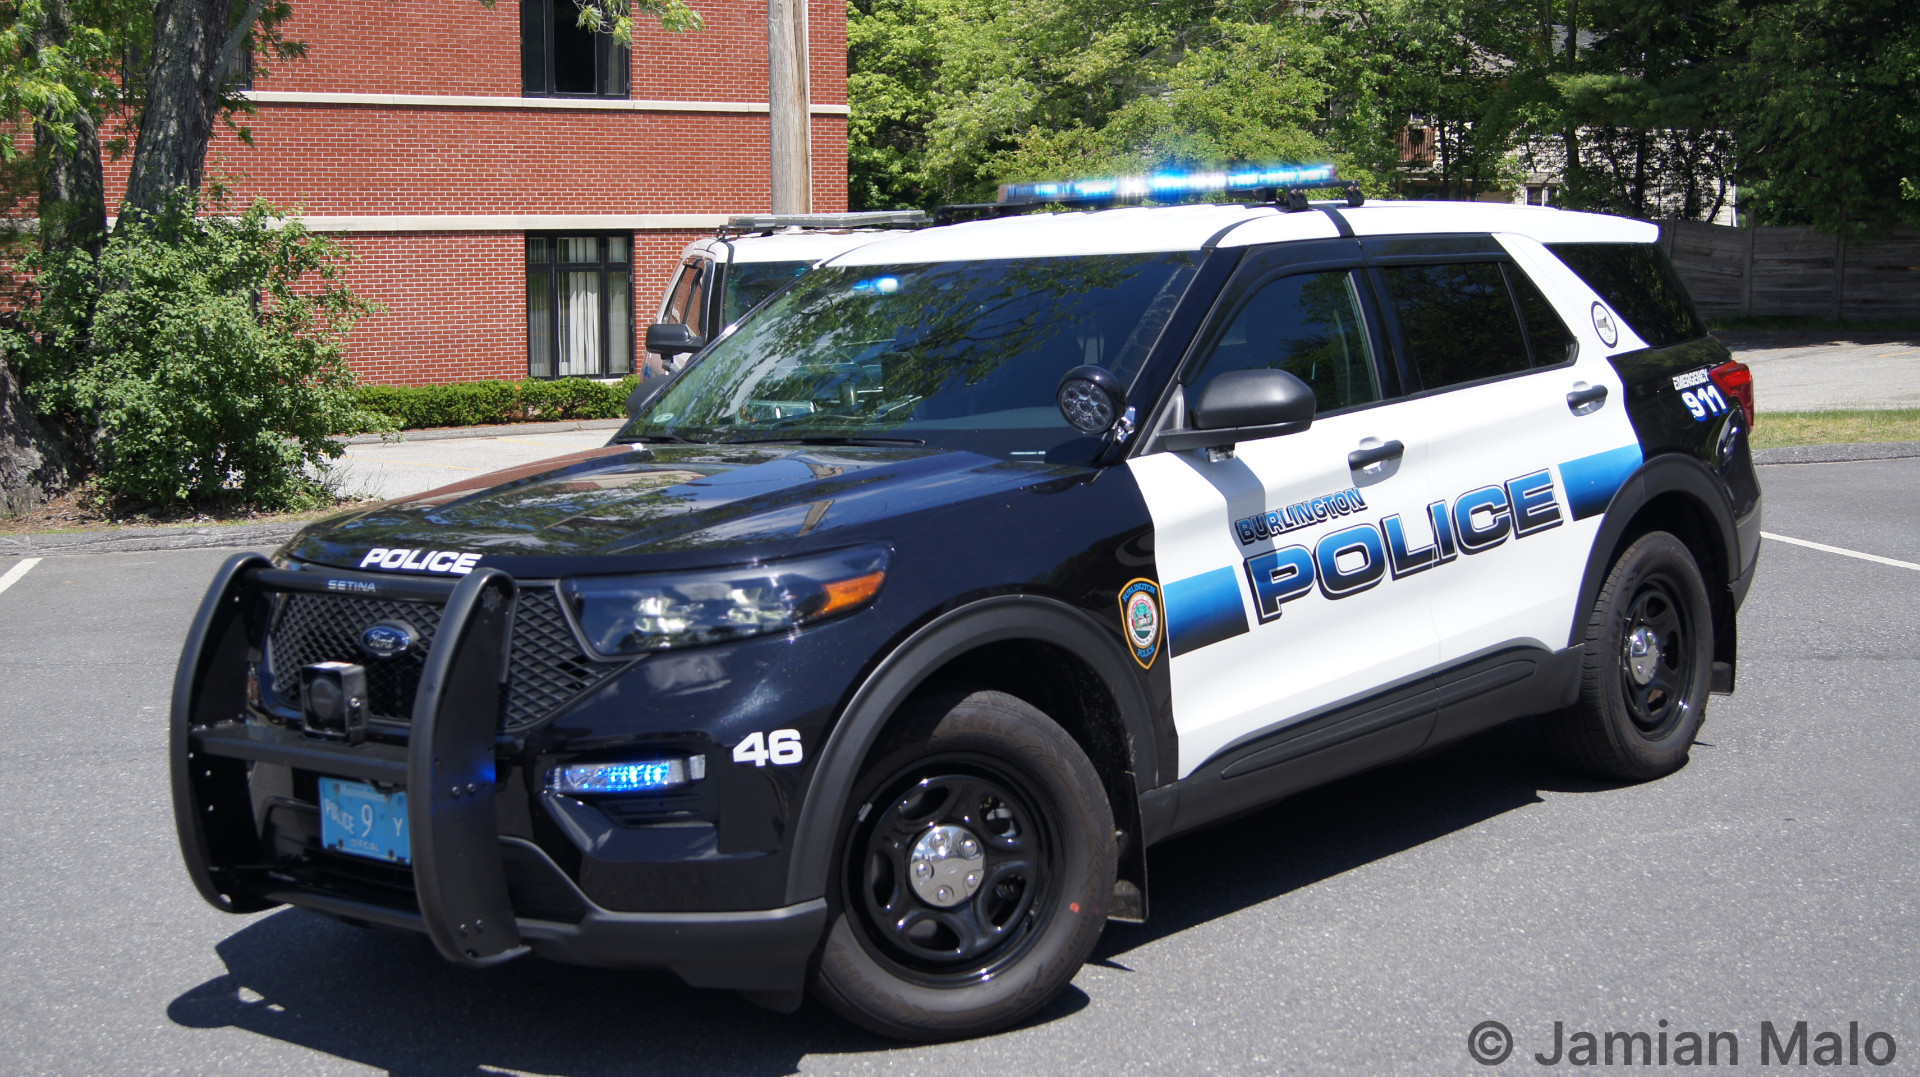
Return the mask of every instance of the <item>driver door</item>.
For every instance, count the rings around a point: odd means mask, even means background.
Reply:
[[[1412,436],[1397,450],[1394,374],[1386,362],[1356,244],[1315,244],[1316,262],[1304,265],[1299,244],[1249,256],[1175,388],[1189,408],[1221,372],[1262,367],[1287,369],[1315,390],[1318,411],[1310,429],[1238,444],[1230,458],[1200,450],[1152,453],[1129,461],[1152,517],[1166,615],[1173,716],[1178,734],[1181,778],[1224,751],[1273,735],[1356,696],[1422,673],[1434,664],[1439,649],[1422,570],[1443,553],[1429,522],[1424,460]],[[1431,717],[1400,731],[1418,747]]]

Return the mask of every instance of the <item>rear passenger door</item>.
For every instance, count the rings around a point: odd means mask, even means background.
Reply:
[[[1506,686],[1519,693],[1545,654],[1568,648],[1582,575],[1608,496],[1641,460],[1619,381],[1588,319],[1570,316],[1577,299],[1553,271],[1569,276],[1537,243],[1486,236],[1367,240],[1370,268],[1392,325],[1409,396],[1394,407],[1409,446],[1423,452],[1432,500],[1430,516],[1441,523],[1441,556],[1431,573],[1441,698],[1441,735],[1512,715],[1482,695]]]
[[[1358,244],[1350,240],[1277,247],[1249,253],[1184,367],[1167,407],[1190,408],[1224,372],[1260,368],[1288,369],[1314,389],[1319,410],[1309,429],[1238,444],[1229,458],[1198,450],[1148,453],[1129,462],[1151,514],[1167,624],[1168,666],[1183,778],[1223,751],[1277,734],[1355,698],[1430,669],[1437,649],[1423,580],[1393,584],[1389,530],[1416,553],[1431,544],[1420,516],[1428,503],[1417,442],[1401,453],[1396,381],[1382,359],[1380,335]],[[1378,748],[1382,757],[1413,750],[1424,740],[1431,718],[1418,716],[1382,734],[1395,742]]]

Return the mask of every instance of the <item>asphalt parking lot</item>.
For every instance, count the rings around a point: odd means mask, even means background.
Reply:
[[[351,928],[296,909],[230,917],[202,905],[179,866],[167,791],[165,725],[171,671],[188,617],[223,551],[50,556],[29,568],[0,557],[0,773],[0,998],[0,1070],[9,1073],[390,1073],[406,1075],[704,1073],[1470,1073],[1539,1070],[1562,1031],[1734,1032],[1742,1067],[1761,1062],[1763,1020],[1786,1039],[1794,1022],[1898,1047],[1888,1073],[1920,1069],[1920,571],[1920,459],[1765,467],[1768,532],[1906,563],[1904,567],[1771,540],[1743,615],[1739,693],[1716,700],[1690,765],[1659,783],[1614,787],[1566,777],[1534,759],[1525,725],[1507,726],[1430,757],[1350,779],[1153,852],[1150,923],[1113,926],[1066,996],[1029,1026],[967,1043],[905,1048],[858,1033],[813,1004],[787,1017],[662,976],[570,968],[527,959],[481,973],[451,969],[422,941]],[[1468,1056],[1469,1031],[1491,1019],[1511,1029],[1513,1055],[1491,1071]]]

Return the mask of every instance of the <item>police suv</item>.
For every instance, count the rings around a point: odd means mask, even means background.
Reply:
[[[788,1010],[808,991],[853,1021],[887,1035],[924,1040],[977,1034],[1031,1017],[1073,977],[1108,921],[1148,915],[1148,846],[1309,787],[1531,714],[1567,763],[1614,780],[1651,780],[1684,765],[1711,693],[1733,690],[1737,610],[1753,577],[1760,525],[1750,374],[1707,334],[1647,223],[1545,208],[1482,204],[1309,202],[1299,173],[1196,176],[1198,190],[1251,188],[1252,202],[1113,206],[1132,191],[1171,201],[1180,177],[1014,189],[955,223],[863,244],[797,279],[649,394],[612,444],[342,515],[307,528],[271,560],[243,553],[223,565],[193,623],[176,679],[171,733],[176,817],[189,873],[208,902],[235,913],[292,903],[345,921],[424,932],[450,962],[483,967],[527,953],[600,966],[657,967]]]
[[[927,214],[919,210],[734,216],[712,237],[695,240],[686,247],[663,296],[658,313],[646,333],[647,350],[658,360],[653,373],[672,373],[681,356],[692,353],[816,263],[881,238],[928,224]]]

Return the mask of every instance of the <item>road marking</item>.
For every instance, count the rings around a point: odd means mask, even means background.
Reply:
[[[1920,571],[1920,564],[1888,558],[1880,556],[1771,533],[1762,531],[1761,536],[1770,541],[1777,541],[1835,554],[1905,569]]]
[[[0,574],[0,592],[4,592],[16,582],[23,577],[43,559],[39,557],[28,557],[21,560],[3,574]]]

